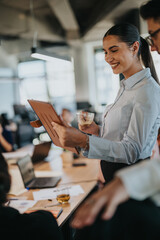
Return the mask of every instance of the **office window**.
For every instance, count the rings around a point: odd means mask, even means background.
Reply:
[[[40,77],[43,77],[45,73],[45,65],[43,61],[39,60],[34,60],[36,61],[31,61],[19,63],[18,66],[18,77],[21,79],[25,78],[38,77],[36,76]]]
[[[76,107],[75,102],[75,87],[74,70],[73,63],[68,61],[57,59],[53,59],[52,63],[39,60],[35,61],[31,61],[19,63],[18,68],[18,75],[21,80],[20,85],[20,94],[21,104],[26,104],[28,99],[33,99],[45,101],[50,101],[55,107],[58,113],[61,113],[62,108],[68,108],[74,111]]]
[[[20,94],[21,104],[25,104],[27,103],[27,99],[32,99],[46,101],[50,100],[48,98],[46,85],[46,81],[45,77],[36,77],[32,78],[32,77],[30,78],[26,78],[21,81],[20,86]]]
[[[75,84],[74,71],[74,67],[73,62],[71,62],[59,59],[53,59],[53,61],[51,62],[46,62],[46,70],[48,86],[49,93],[52,103],[54,104],[57,111],[59,114],[61,111],[63,107],[68,108],[73,111],[76,109],[75,100]]]
[[[105,57],[103,52],[102,49],[97,49],[96,48],[94,58],[95,56],[95,72],[96,76],[97,92],[97,100],[99,105],[108,104],[112,103],[114,101],[118,91],[119,87],[119,75],[117,75],[113,74],[113,72],[110,66],[105,62],[104,57]]]
[[[18,69],[18,77],[21,79],[20,84],[20,98],[21,104],[25,104],[27,103],[27,99],[33,99],[46,101],[50,100],[48,98],[46,82],[45,71],[45,62],[38,60],[36,61],[31,61],[20,63],[19,62]]]

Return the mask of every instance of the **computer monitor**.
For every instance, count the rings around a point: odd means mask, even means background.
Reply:
[[[18,104],[14,104],[13,106],[14,114],[16,115],[20,115],[22,119],[24,119],[28,118],[28,111],[25,105]]]
[[[88,101],[78,101],[77,104],[77,110],[88,109],[92,106],[91,105]]]

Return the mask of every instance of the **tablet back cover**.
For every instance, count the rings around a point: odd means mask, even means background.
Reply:
[[[36,114],[47,132],[49,135],[51,139],[55,145],[63,148],[59,140],[59,138],[56,132],[53,128],[51,124],[52,120],[53,121],[60,124],[60,125],[64,125],[60,118],[57,114],[53,107],[50,103],[41,101],[33,100],[28,100],[29,103]],[[78,152],[76,148],[66,147],[64,148],[66,149],[73,152],[78,154]]]

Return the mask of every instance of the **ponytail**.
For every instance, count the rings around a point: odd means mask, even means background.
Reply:
[[[149,67],[151,72],[152,77],[153,77],[158,84],[159,84],[159,81],[156,71],[152,57],[151,53],[150,52],[149,46],[147,42],[144,38],[140,37],[140,47],[139,52],[141,56],[142,61],[144,65],[146,68]]]

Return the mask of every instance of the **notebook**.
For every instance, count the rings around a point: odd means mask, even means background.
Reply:
[[[17,163],[18,166],[20,171],[25,188],[33,189],[40,188],[50,188],[55,187],[58,183],[60,181],[61,177],[43,177],[37,178],[35,175],[35,174],[32,161],[30,156],[28,155],[20,159]]]

